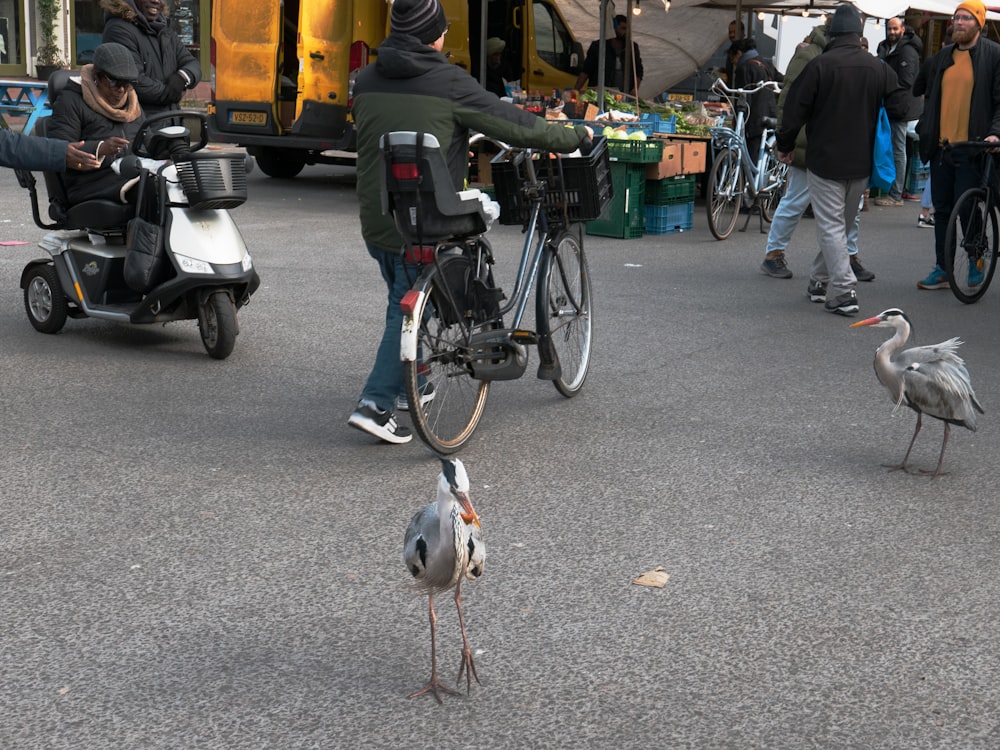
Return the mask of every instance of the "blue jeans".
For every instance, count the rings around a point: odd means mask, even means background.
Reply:
[[[945,269],[946,261],[944,250],[947,227],[955,202],[968,189],[978,187],[982,178],[978,161],[967,149],[955,149],[948,152],[938,148],[932,156],[930,162],[930,171],[931,193],[935,215],[935,261],[938,268]]]
[[[402,255],[390,253],[371,245],[367,245],[368,252],[377,263],[388,290],[385,327],[376,355],[375,362],[362,391],[361,399],[372,401],[381,410],[393,411],[395,398],[403,393],[404,368],[400,356],[400,344],[403,315],[400,305],[403,296],[409,290],[416,278],[417,266],[404,262]]]
[[[785,191],[778,205],[769,231],[765,253],[779,252],[784,253],[790,244],[792,236],[806,208],[810,202],[810,197],[807,171],[790,165]],[[858,252],[857,243],[860,220],[860,203],[859,211],[847,234],[848,255],[854,255]]]

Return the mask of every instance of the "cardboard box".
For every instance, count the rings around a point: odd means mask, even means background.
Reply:
[[[681,141],[681,153],[682,169],[681,174],[698,174],[703,173],[706,169],[706,157],[709,144],[704,141]]]
[[[683,144],[675,141],[664,141],[663,154],[659,163],[646,164],[646,179],[661,179],[675,176],[682,173],[683,160],[682,155],[682,150]]]

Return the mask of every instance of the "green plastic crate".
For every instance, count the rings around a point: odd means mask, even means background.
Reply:
[[[608,151],[611,161],[638,163],[656,163],[661,161],[663,153],[663,141],[659,139],[637,140],[609,138],[608,143]]]
[[[645,194],[645,203],[651,205],[672,205],[690,202],[695,199],[696,175],[681,175],[673,177],[646,181]]]
[[[586,234],[625,239],[641,237],[644,233],[645,173],[645,167],[638,164],[611,162],[611,176],[613,188],[613,198],[598,218],[586,223]]]

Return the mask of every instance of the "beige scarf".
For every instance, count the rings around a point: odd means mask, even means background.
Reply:
[[[128,87],[123,106],[119,107],[111,103],[101,95],[96,82],[94,67],[91,63],[81,68],[81,85],[84,101],[93,110],[116,122],[131,122],[142,116],[142,112],[134,88]]]

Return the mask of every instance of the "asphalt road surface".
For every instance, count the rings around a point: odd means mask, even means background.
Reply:
[[[485,576],[465,589],[465,612],[482,684],[439,707],[431,698],[408,699],[430,672],[426,600],[411,593],[401,555],[403,532],[412,512],[432,498],[439,464],[422,445],[383,446],[345,424],[371,362],[384,311],[382,283],[360,242],[353,180],[341,169],[314,167],[289,183],[251,175],[250,201],[233,212],[259,269],[263,285],[241,316],[235,353],[222,363],[205,355],[194,322],[144,328],[72,319],[58,336],[36,333],[25,318],[18,281],[24,263],[41,254],[24,193],[9,170],[0,171],[0,243],[0,265],[0,746],[11,750],[153,748],[983,748],[1000,748],[1000,546],[997,502],[1000,285],[973,307],[914,285],[932,266],[932,233],[916,227],[917,204],[866,212],[862,227],[862,257],[878,279],[858,287],[863,316],[896,306],[910,313],[920,344],[958,336],[985,413],[977,433],[955,428],[939,480],[886,471],[881,464],[900,460],[915,426],[909,409],[896,410],[871,370],[873,352],[890,331],[848,328],[849,319],[825,313],[805,297],[808,266],[816,247],[813,223],[804,221],[788,258],[796,277],[777,281],[758,272],[765,237],[755,229],[720,243],[711,238],[699,203],[692,232],[627,240],[586,237],[596,294],[595,357],[586,387],[573,401],[533,377],[495,384],[481,428],[463,453],[488,550]],[[441,666],[448,681],[458,673],[460,640],[452,601],[438,599]],[[912,455],[916,467],[933,468],[940,447],[942,424],[928,419]],[[511,280],[520,237],[516,228],[496,228],[500,279]],[[670,578],[662,589],[633,585],[631,579],[661,565]]]

